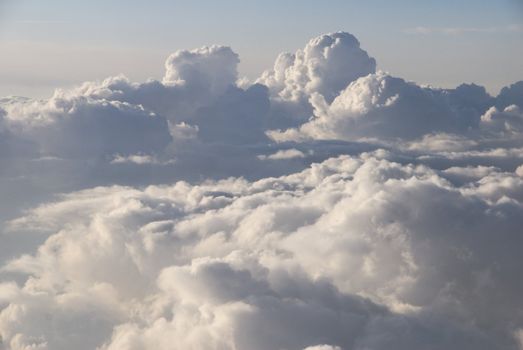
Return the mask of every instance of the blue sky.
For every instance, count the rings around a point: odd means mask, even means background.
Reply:
[[[208,0],[177,1],[93,0],[84,2],[65,0],[0,0],[0,95],[49,96],[54,88],[123,73],[133,79],[160,78],[163,71],[163,61],[168,54],[180,48],[192,48],[215,43],[231,46],[241,57],[240,74],[253,78],[271,65],[279,52],[296,50],[317,34],[341,30],[357,35],[365,50],[377,60],[379,68],[398,76],[424,84],[446,87],[454,86],[462,82],[475,82],[486,86],[493,93],[506,84],[523,79],[523,1],[519,0],[451,0],[435,1],[404,0],[396,1],[374,0],[367,1],[333,0],[329,1],[267,0],[263,1],[235,0],[212,1]]]

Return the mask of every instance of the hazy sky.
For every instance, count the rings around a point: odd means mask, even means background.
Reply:
[[[253,78],[271,66],[278,52],[300,49],[311,37],[324,33],[342,30],[355,34],[369,54],[376,58],[379,68],[422,84],[450,87],[466,81],[485,85],[494,94],[503,86],[523,78],[523,2],[519,0],[450,0],[430,1],[408,0],[393,1],[385,0],[358,1],[342,0],[319,1],[277,0],[252,1],[246,0],[202,0],[180,1],[93,0],[87,1],[53,0],[0,0],[0,96],[11,95],[45,97],[51,94],[54,88],[123,73],[134,80],[143,80],[149,77],[160,78],[163,73],[163,62],[169,53],[182,48],[192,48],[215,43],[231,46],[241,57],[240,74]]]

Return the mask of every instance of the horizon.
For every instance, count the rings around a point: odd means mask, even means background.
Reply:
[[[240,55],[239,74],[253,80],[260,76],[263,71],[270,69],[278,54],[286,50],[293,52],[312,37],[329,32],[346,31],[358,37],[364,49],[378,60],[378,68],[417,83],[442,88],[453,88],[464,82],[484,86],[494,96],[501,88],[523,79],[523,63],[517,58],[523,56],[523,6],[519,0],[504,0],[497,2],[464,0],[424,4],[410,0],[394,3],[378,0],[367,2],[332,0],[326,8],[325,3],[291,1],[284,4],[274,1],[264,2],[228,0],[219,5],[207,0],[194,1],[157,1],[148,5],[120,0],[109,3],[98,0],[82,4],[58,0],[42,2],[35,0],[3,0],[0,4],[0,49],[4,53],[0,59],[0,96],[16,95],[37,98],[49,98],[56,88],[69,88],[85,81],[124,74],[134,81],[161,78],[162,63],[169,54],[181,49],[192,49],[207,45],[217,44],[229,46]],[[272,21],[269,27],[265,23],[268,18]],[[409,56],[409,62],[404,61],[405,54]]]

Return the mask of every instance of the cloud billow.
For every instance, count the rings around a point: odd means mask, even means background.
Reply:
[[[98,349],[102,350],[223,349],[355,350],[378,349],[520,349],[523,343],[523,285],[517,277],[523,266],[519,251],[523,221],[523,95],[520,82],[502,90],[498,96],[490,96],[481,85],[464,84],[452,90],[421,86],[376,69],[376,62],[351,34],[340,32],[313,38],[301,51],[279,55],[274,66],[252,84],[238,81],[238,57],[229,47],[213,46],[175,52],[167,59],[165,78],[138,83],[119,76],[56,92],[50,99],[41,101],[11,97],[0,99],[0,186],[2,227],[0,241],[0,349]]]

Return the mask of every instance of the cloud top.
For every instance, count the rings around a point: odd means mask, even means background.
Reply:
[[[187,84],[196,86],[202,89],[208,89],[214,93],[223,92],[230,85],[234,85],[237,79],[237,65],[239,61],[238,55],[232,51],[229,47],[219,46],[218,45],[192,50],[180,50],[169,56],[165,64],[166,71],[163,80],[164,84],[182,85]]]
[[[265,72],[259,81],[269,87],[273,93],[284,99],[295,100],[302,98],[315,92],[319,93],[330,101],[344,88],[350,83],[358,78],[375,72],[376,66],[376,61],[360,48],[360,43],[352,34],[341,32],[319,36],[309,41],[303,50],[298,50],[295,54],[285,53],[278,56],[273,69]]]

